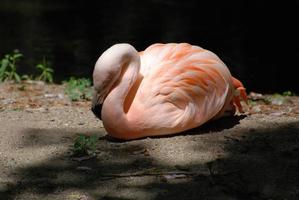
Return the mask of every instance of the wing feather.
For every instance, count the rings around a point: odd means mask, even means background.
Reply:
[[[169,119],[169,123],[174,123],[171,125],[184,127],[197,126],[213,118],[222,108],[227,101],[232,90],[231,76],[229,71],[223,62],[213,53],[196,46],[183,43],[184,44],[155,44],[146,49],[141,55],[141,73],[143,76],[143,80],[140,86],[138,97],[140,102],[145,106],[147,110],[152,110],[154,112],[160,112],[162,117]],[[173,112],[161,112],[161,107]],[[161,106],[161,104],[168,104],[168,106]],[[169,116],[163,116],[163,113],[165,113]]]

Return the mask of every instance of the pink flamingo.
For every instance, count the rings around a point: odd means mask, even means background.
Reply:
[[[241,82],[233,77],[224,63],[213,53],[200,47],[191,45],[186,43],[170,43],[168,44],[156,44],[152,45],[142,52],[137,52],[134,47],[128,44],[116,44],[104,52],[96,62],[93,74],[94,92],[94,97],[92,103],[92,110],[96,116],[102,119],[104,126],[110,136],[121,139],[134,139],[149,136],[158,136],[174,134],[197,127],[210,120],[216,119],[224,115],[228,112],[232,113],[237,109],[242,112],[241,100],[247,101],[246,91]]]

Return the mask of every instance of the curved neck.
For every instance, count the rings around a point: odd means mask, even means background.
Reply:
[[[121,73],[114,87],[108,95],[105,100],[103,106],[102,115],[102,119],[105,127],[108,132],[112,135],[116,137],[121,138],[120,134],[127,131],[130,132],[132,131],[130,125],[129,127],[128,121],[124,107],[125,107],[125,102],[128,95],[134,84],[140,75],[139,73],[140,65],[140,58],[136,50],[136,54],[135,52],[129,54],[129,58],[121,64]]]

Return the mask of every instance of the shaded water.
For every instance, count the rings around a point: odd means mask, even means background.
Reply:
[[[94,64],[99,55],[111,45],[121,42],[129,42],[140,51],[155,42],[186,42],[201,46],[214,52],[228,65],[234,75],[242,80],[249,90],[268,92],[291,90],[299,92],[299,80],[296,73],[298,66],[294,58],[299,57],[299,49],[291,50],[297,40],[298,31],[293,27],[298,18],[297,10],[298,3],[289,4],[273,3],[269,4],[258,1],[228,3],[224,2],[212,2],[191,0],[187,1],[169,0],[150,0],[146,1],[134,0],[85,1],[75,0],[13,0],[0,0],[0,57],[14,49],[19,49],[25,56],[19,69],[26,74],[34,71],[34,65],[42,60],[43,55],[51,62],[55,72],[55,77],[57,81],[65,79],[69,76],[91,76]]]

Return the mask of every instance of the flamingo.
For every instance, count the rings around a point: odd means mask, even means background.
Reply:
[[[109,48],[100,56],[95,65],[93,75],[94,93],[92,103],[92,111],[98,118],[102,120],[104,127],[109,135],[115,138],[127,140],[141,138],[151,136],[161,136],[179,133],[199,126],[211,120],[217,119],[229,113],[233,113],[237,110],[242,111],[242,106],[239,102],[247,99],[245,88],[239,80],[233,77],[227,67],[216,54],[203,48],[185,43],[174,43],[162,44],[158,43],[150,46],[141,52],[137,52],[135,48],[129,44],[116,44]]]

